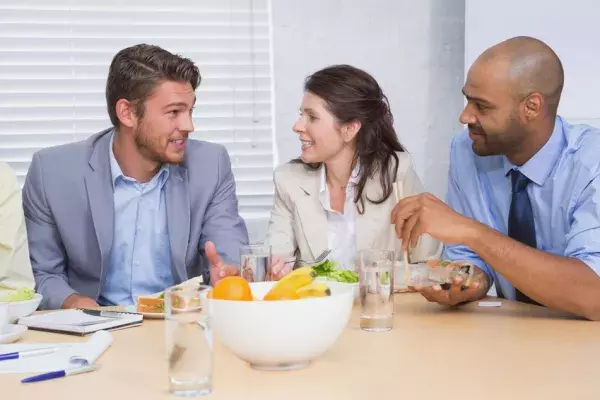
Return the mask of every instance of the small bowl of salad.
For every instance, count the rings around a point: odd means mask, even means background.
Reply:
[[[31,315],[39,306],[43,298],[43,295],[37,293],[32,289],[25,287],[6,290],[0,290],[0,303],[8,305],[9,323],[15,323],[19,318]]]
[[[357,273],[350,270],[339,268],[339,265],[336,261],[326,260],[312,266],[317,275],[315,280],[324,282],[333,281],[351,285],[354,289],[354,295],[357,299],[359,295],[359,277]]]

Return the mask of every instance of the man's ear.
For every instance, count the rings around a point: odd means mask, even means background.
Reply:
[[[543,106],[545,101],[543,97],[540,93],[534,92],[527,97],[524,102],[524,115],[527,121],[533,120],[538,117],[541,112]]]
[[[115,105],[115,109],[117,117],[122,125],[126,127],[130,128],[134,127],[137,123],[137,117],[134,105],[132,102],[126,99],[119,99]]]

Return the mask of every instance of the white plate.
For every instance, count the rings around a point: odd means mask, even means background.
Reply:
[[[153,319],[164,319],[166,314],[162,313],[152,313],[138,312],[136,306],[134,305],[128,305],[130,306],[126,306],[124,310],[127,312],[136,313],[140,314],[144,316],[144,318]]]
[[[28,330],[27,326],[21,325],[10,324],[5,326],[0,334],[0,344],[5,344],[12,343],[16,341],[22,337],[24,333]]]

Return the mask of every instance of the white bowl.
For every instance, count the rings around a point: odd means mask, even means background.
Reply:
[[[212,326],[215,337],[241,359],[247,361],[253,368],[271,370],[284,370],[302,368],[308,366],[310,361],[320,356],[334,344],[347,325],[352,311],[354,296],[353,286],[336,282],[328,282],[332,295],[326,297],[279,301],[233,301],[206,299],[212,318]],[[253,295],[261,300],[275,282],[250,283]]]
[[[36,293],[33,299],[24,301],[12,302],[0,302],[0,304],[4,304],[8,306],[9,323],[14,323],[21,317],[29,316],[35,311],[36,311],[43,298],[41,294]]]

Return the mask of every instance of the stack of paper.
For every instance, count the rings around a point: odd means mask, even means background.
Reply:
[[[91,315],[85,312],[90,312],[90,310],[72,310],[63,310],[20,318],[18,324],[27,326],[31,329],[73,334],[84,335],[101,330],[121,329],[122,328],[140,325],[143,320],[143,316],[139,314],[120,312],[110,312],[111,317]]]

